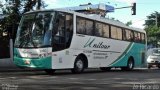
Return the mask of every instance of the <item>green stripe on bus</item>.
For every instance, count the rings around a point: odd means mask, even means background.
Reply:
[[[113,62],[108,66],[111,66],[120,60],[120,58],[122,58],[127,52],[128,54],[128,50],[130,50],[130,49],[133,44],[134,43],[130,43],[124,52]]]
[[[138,43],[133,43],[131,47],[130,45],[130,48],[129,48],[127,53],[125,54],[123,54],[125,55],[120,57],[122,58],[117,58],[115,62],[114,60],[114,63],[110,64],[110,67],[119,67],[126,66],[128,61],[129,57],[132,56],[134,60],[134,64],[137,68],[137,66],[141,66],[143,57],[142,56],[145,49],[145,45]]]

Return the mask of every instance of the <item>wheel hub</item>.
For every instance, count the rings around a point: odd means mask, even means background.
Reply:
[[[82,60],[78,60],[76,64],[77,68],[82,69],[83,68],[83,64]]]
[[[131,69],[133,66],[132,62],[129,63],[129,68]]]

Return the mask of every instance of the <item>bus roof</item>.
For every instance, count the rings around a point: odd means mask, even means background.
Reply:
[[[105,23],[119,27],[131,30],[135,30],[134,31],[146,33],[145,30],[138,28],[127,26],[123,23],[119,21],[110,19],[103,17],[102,17],[99,15],[91,14],[93,15],[89,14],[86,14],[73,11],[69,10],[55,9],[51,9],[47,10],[43,10],[31,11],[24,14],[35,12],[39,12],[50,11],[57,11],[69,13],[74,14],[81,17],[87,18],[93,20],[94,20]]]

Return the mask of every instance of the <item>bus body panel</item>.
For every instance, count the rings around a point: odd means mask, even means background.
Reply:
[[[71,47],[72,48],[78,51],[80,51],[86,55],[88,60],[88,67],[104,67],[108,66],[118,58],[116,57],[118,57],[125,52],[126,52],[126,48],[129,46],[130,42],[128,42],[117,40],[105,38],[89,36],[86,36],[74,35],[72,42]],[[77,42],[78,39],[78,44]],[[78,56],[78,53],[77,54]]]
[[[134,63],[135,67],[139,67],[143,64],[145,63],[141,61],[143,61],[143,55],[145,51],[145,45],[136,43],[132,43],[129,48],[127,52],[126,53],[121,55],[121,56],[116,59],[118,60],[115,60],[111,65],[110,63],[110,67],[116,67],[127,66],[127,63],[130,57],[133,57],[134,61]]]
[[[145,51],[145,45],[143,44],[130,42],[118,40],[110,39],[106,38],[96,37],[96,39],[92,36],[88,36],[74,35],[74,37],[72,41],[71,48],[75,48],[73,49],[78,50],[74,52],[80,51],[82,52],[77,53],[77,55],[81,53],[85,54],[87,56],[88,62],[88,67],[122,67],[127,66],[127,62],[130,57],[133,57],[135,65],[136,66],[140,66],[142,63],[142,55]],[[108,47],[106,46],[105,50],[102,45],[108,45]],[[80,43],[77,43],[77,39],[78,41]],[[97,48],[96,46],[95,44],[97,44]]]
[[[65,50],[53,52],[52,55],[52,69],[62,69],[73,68],[74,64],[74,61],[76,57],[75,52],[75,50],[67,49],[65,49]]]

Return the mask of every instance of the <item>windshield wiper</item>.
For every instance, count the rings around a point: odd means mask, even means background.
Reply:
[[[28,36],[30,35],[26,34],[22,37],[20,37],[24,40],[21,40],[21,44],[20,42],[19,47],[21,47],[25,46],[28,42],[29,41],[28,38],[29,40]]]
[[[21,42],[19,46],[19,47],[23,47],[26,46],[30,41],[32,43],[33,47],[36,47],[35,43],[33,41],[31,33],[32,34],[30,27],[27,31],[28,31],[26,34],[21,37],[23,40],[21,40]]]

